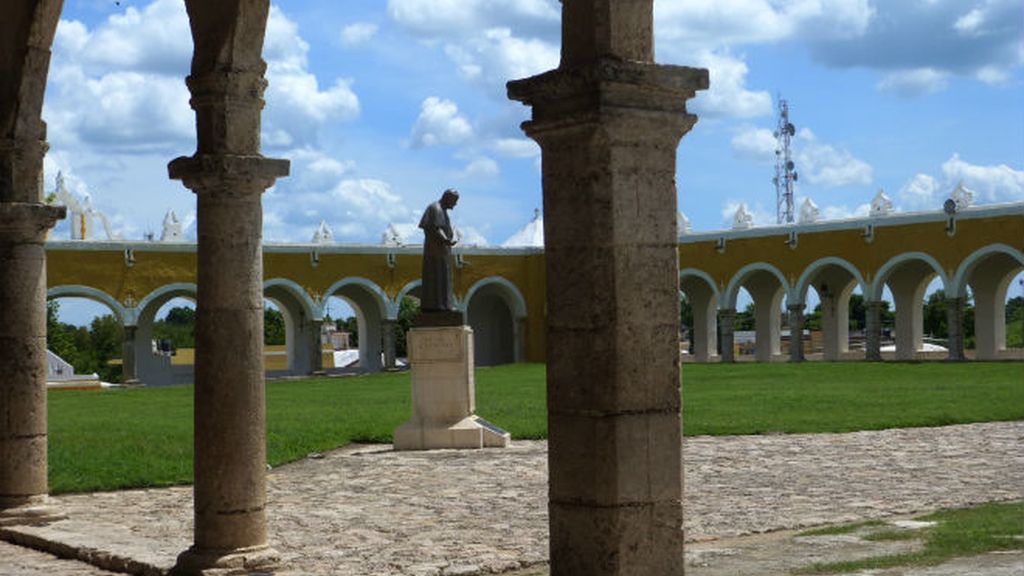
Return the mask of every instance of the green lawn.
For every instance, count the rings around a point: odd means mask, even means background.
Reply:
[[[933,527],[914,530],[888,530],[868,533],[861,538],[869,541],[892,540],[922,540],[921,550],[906,553],[871,557],[858,560],[820,563],[795,571],[796,574],[816,574],[849,573],[902,566],[934,566],[956,557],[971,556],[1001,550],[1024,550],[1024,504],[1017,502],[1005,503],[993,503],[967,508],[942,511],[916,518],[916,520],[937,523]],[[831,533],[824,530],[803,532],[800,536],[810,536],[826,534],[849,533],[868,527],[877,527],[883,522],[853,524],[835,528]]]
[[[894,363],[687,365],[683,367],[685,428],[686,435],[830,432],[1024,419],[1024,363],[909,364]],[[50,482],[53,493],[188,483],[191,479],[192,387],[176,387],[95,392],[55,391],[50,393]],[[411,414],[409,374],[399,373],[358,377],[272,382],[267,385],[268,460],[275,465],[352,442],[389,442],[393,430]],[[510,431],[515,438],[542,438],[546,436],[544,365],[522,364],[477,370],[477,413]]]

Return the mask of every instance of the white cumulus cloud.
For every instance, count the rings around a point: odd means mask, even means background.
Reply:
[[[473,129],[468,120],[459,114],[458,106],[450,100],[432,96],[425,99],[421,105],[421,111],[412,130],[410,145],[414,147],[424,147],[457,144],[464,142],[473,136]]]
[[[890,73],[883,77],[876,86],[880,91],[893,93],[903,96],[918,96],[944,90],[948,84],[948,73],[932,68],[919,68],[910,70],[902,70]]]
[[[746,88],[746,77],[749,71],[745,62],[728,54],[718,54],[703,50],[698,56],[697,61],[698,65],[709,69],[710,90],[699,92],[692,105],[692,109],[702,117],[719,117],[723,116],[745,118],[767,115],[772,113],[772,97],[767,91],[751,91]]]
[[[350,47],[358,46],[367,43],[376,35],[378,28],[376,24],[365,22],[357,22],[343,27],[340,34],[340,39],[343,46]]]
[[[776,156],[777,142],[776,138],[771,130],[762,128],[746,127],[734,136],[731,141],[734,154],[740,158],[762,163],[774,163]]]
[[[1009,202],[1024,201],[1024,170],[1016,170],[1004,164],[994,165],[975,165],[962,160],[958,154],[954,155],[942,165],[942,171],[949,185],[963,180],[967,187],[976,191],[981,197],[975,199],[984,202]]]
[[[897,200],[899,207],[905,210],[919,211],[924,210],[935,210],[941,207],[942,199],[939,182],[932,176],[925,174],[917,174],[901,187],[897,194]]]
[[[811,130],[804,128],[799,131],[797,136],[798,144],[795,156],[798,170],[801,180],[828,188],[857,184],[866,185],[872,183],[873,169],[869,164],[855,157],[848,151],[820,142]]]

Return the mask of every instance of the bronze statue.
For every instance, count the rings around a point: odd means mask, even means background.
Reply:
[[[455,189],[447,189],[439,201],[431,203],[426,209],[419,224],[425,235],[422,262],[421,311],[426,313],[435,312],[455,311],[451,262],[451,249],[456,243],[447,211],[455,207],[460,196]]]

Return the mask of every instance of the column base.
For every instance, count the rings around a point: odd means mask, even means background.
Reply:
[[[399,451],[410,450],[453,449],[479,449],[487,447],[508,447],[511,440],[510,433],[477,416],[473,415],[449,425],[412,420],[397,428],[394,433],[394,449]]]
[[[170,576],[226,576],[260,574],[271,574],[280,567],[281,560],[278,552],[268,545],[230,550],[203,550],[193,546],[178,556],[176,565],[171,569]]]
[[[34,525],[45,524],[66,519],[66,516],[46,495],[25,498],[23,502],[3,507],[0,511],[0,527]]]

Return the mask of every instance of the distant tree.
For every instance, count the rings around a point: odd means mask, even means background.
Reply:
[[[864,303],[864,297],[860,294],[852,294],[849,301],[848,310],[849,328],[856,331],[864,329],[866,325],[866,307]]]
[[[420,308],[418,300],[407,296],[401,301],[397,321],[395,328],[395,352],[398,357],[408,357],[407,342],[407,332],[412,326],[412,322],[419,313]]]
[[[685,294],[680,297],[680,324],[687,329],[692,331],[693,327],[693,311],[692,306],[687,296]]]
[[[1019,348],[1024,347],[1024,297],[1014,297],[1007,301],[1006,306],[1006,346],[1009,348]]]
[[[351,347],[356,348],[359,346],[359,337],[358,322],[357,318],[353,316],[349,316],[346,320],[339,319],[335,321],[336,330],[344,331],[350,333],[349,343]]]
[[[822,307],[820,303],[809,313],[804,316],[804,328],[813,331],[820,331],[822,328]]]
[[[283,315],[279,310],[267,307],[264,308],[264,342],[268,345],[282,345],[286,343],[286,329]]]
[[[744,310],[736,313],[734,325],[734,330],[741,331],[749,331],[755,329],[755,306],[753,301],[746,306]]]
[[[196,316],[194,308],[182,306],[170,308],[164,319],[154,322],[153,329],[153,338],[157,340],[169,340],[174,348],[195,348],[195,328]]]
[[[123,330],[121,323],[112,315],[104,315],[93,319],[89,331],[91,366],[87,367],[87,371],[97,373],[102,380],[109,382],[119,382],[122,376],[122,366],[111,365],[109,361],[122,358]]]
[[[948,338],[948,308],[946,296],[943,290],[937,290],[928,296],[923,305],[923,316],[924,332],[935,338]],[[975,311],[972,298],[968,295],[963,312],[963,332],[966,347],[973,348],[974,325]]]

